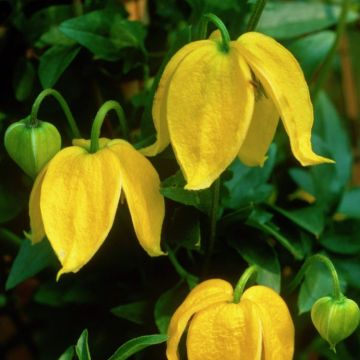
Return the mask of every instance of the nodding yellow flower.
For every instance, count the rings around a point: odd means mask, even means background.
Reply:
[[[252,286],[243,293],[239,303],[233,303],[233,288],[228,282],[218,279],[212,279],[201,283],[193,289],[171,318],[168,330],[167,360],[179,360],[178,347],[182,335],[189,322],[186,344],[188,359],[193,360],[289,360],[293,358],[294,344],[294,326],[286,304],[278,294],[270,288],[262,286]]]
[[[160,246],[161,229],[164,216],[164,200],[159,191],[160,183],[159,176],[149,161],[126,141],[100,138],[100,149],[94,153],[89,152],[90,140],[77,139],[73,141],[73,146],[65,148],[55,155],[37,177],[31,193],[29,206],[31,230],[31,239],[34,244],[47,236],[54,250],[62,265],[58,275],[69,272],[76,272],[90,260],[104,241],[112,226],[122,190],[125,195],[132,219],[136,235],[141,245],[150,256],[163,255]]]
[[[308,88],[299,64],[291,53],[272,38],[256,32],[245,33],[235,41],[230,41],[228,50],[223,49],[218,30],[206,40],[195,41],[186,45],[177,52],[168,63],[161,78],[154,100],[152,113],[158,138],[154,144],[142,150],[145,155],[152,156],[162,151],[171,142],[175,154],[187,182],[186,188],[192,190],[204,189],[210,186],[237,156],[245,164],[251,166],[261,166],[266,159],[266,153],[273,139],[280,117],[290,140],[291,150],[302,166],[334,162],[329,159],[317,155],[312,151],[311,140],[311,130],[313,122],[313,110]]]

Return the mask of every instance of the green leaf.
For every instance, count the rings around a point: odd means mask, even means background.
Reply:
[[[345,220],[347,221],[335,222],[332,223],[332,227],[327,230],[319,240],[319,241],[326,249],[339,254],[347,254],[352,255],[360,252],[360,239],[359,235],[360,229],[360,221]]]
[[[75,347],[76,353],[78,357],[79,360],[91,360],[91,357],[88,342],[88,331],[89,330],[85,329],[80,336],[77,343]]]
[[[300,288],[298,299],[298,309],[300,314],[310,311],[312,306],[316,300],[324,296],[332,294],[332,282],[331,275],[326,267],[322,264],[316,263],[311,266],[307,271],[304,277],[304,280]]]
[[[92,51],[97,58],[108,60],[118,60],[122,55],[122,49],[134,48],[143,51],[144,47],[145,29],[141,23],[124,19],[119,12],[109,11],[108,9],[95,11],[89,13],[66,21],[61,24],[60,30],[70,38]]]
[[[343,196],[336,212],[346,216],[350,218],[359,219],[360,219],[360,187],[355,188],[348,190],[350,191],[345,192]]]
[[[139,302],[135,302],[127,304],[120,305],[111,309],[110,311],[116,316],[130,321],[139,325],[144,324],[147,311],[148,303],[145,301],[137,301]]]
[[[323,209],[316,206],[311,206],[300,209],[293,210],[289,211],[276,206],[272,206],[272,208],[291,221],[305,230],[309,231],[309,232],[317,237],[319,237],[323,230],[325,225],[325,215]]]
[[[334,42],[335,38],[335,32],[331,31],[322,31],[296,40],[289,45],[288,48],[295,56],[299,62],[307,80],[311,80],[314,75],[316,71],[323,62],[330,49]]]
[[[49,88],[54,86],[60,77],[67,68],[75,58],[79,52],[81,48],[76,45],[69,46],[59,45],[55,45],[50,48],[42,55],[40,59],[39,72],[39,76],[41,84],[43,88]]]
[[[7,291],[8,290],[13,288],[20,283],[28,278],[33,276],[56,261],[56,258],[52,249],[48,241],[44,239],[44,240],[39,243],[32,245],[28,239],[24,240],[11,268],[10,273],[7,279],[5,287]]]
[[[336,5],[331,5],[313,2],[302,2],[289,1],[285,2],[268,2],[257,26],[257,31],[261,32],[273,37],[280,39],[288,39],[324,29],[334,25],[338,22],[339,16],[341,11],[341,7]],[[355,21],[359,16],[353,11],[348,12],[348,21]]]
[[[188,288],[185,286],[183,280],[174,287],[168,290],[161,295],[158,299],[155,305],[154,310],[154,314],[155,322],[161,334],[166,334],[170,320],[176,309],[180,306],[182,302],[185,298],[188,293]]]
[[[274,143],[270,148],[268,154],[268,158],[263,167],[250,167],[243,165],[237,158],[232,164],[229,169],[232,174],[232,178],[228,181],[224,181],[224,185],[229,192],[223,198],[222,202],[225,207],[233,209],[237,209],[249,203],[260,203],[266,201],[270,196],[273,191],[273,186],[267,183],[275,164],[276,152],[276,147]]]
[[[73,345],[71,346],[65,350],[65,352],[57,359],[60,360],[73,360],[75,353],[74,347]]]
[[[230,245],[242,256],[245,261],[251,265],[257,265],[258,269],[257,274],[257,283],[273,288],[276,292],[280,292],[281,282],[280,265],[276,254],[273,248],[269,244],[262,240],[253,237],[251,240],[245,239],[241,239],[237,236],[232,235],[229,239]]]
[[[108,360],[125,360],[136,353],[150,346],[160,344],[167,341],[167,335],[155,334],[157,335],[147,335],[135,338],[128,341],[118,348],[116,351]]]
[[[205,213],[208,214],[210,210],[212,201],[209,189],[197,191],[190,191],[183,189],[186,183],[184,177],[179,170],[176,174],[164,180],[161,184],[160,190],[161,194],[170,199],[185,205],[193,206]]]
[[[31,61],[24,58],[20,58],[15,68],[13,80],[13,87],[15,91],[15,96],[18,101],[22,102],[29,98],[34,88],[35,84],[35,79],[36,79],[34,66]]]

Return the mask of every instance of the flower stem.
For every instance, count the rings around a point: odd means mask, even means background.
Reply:
[[[49,88],[44,90],[38,95],[33,104],[30,117],[29,118],[29,127],[36,127],[38,124],[38,113],[40,106],[45,98],[50,95],[54,97],[57,101],[61,107],[66,117],[74,138],[81,138],[80,132],[78,128],[74,118],[68,105],[66,101],[61,94],[57,91],[53,89]]]
[[[307,259],[297,274],[294,279],[290,284],[287,291],[291,292],[297,287],[308,269],[312,265],[317,262],[322,262],[327,268],[331,274],[333,286],[333,295],[334,299],[339,300],[342,298],[342,294],[339,280],[338,275],[335,268],[333,264],[329,258],[321,254],[315,254]]]
[[[98,111],[95,117],[92,127],[91,132],[91,136],[90,153],[94,153],[99,150],[99,139],[101,127],[103,123],[108,112],[114,109],[118,117],[121,129],[123,133],[124,138],[128,138],[128,131],[124,112],[122,108],[119,103],[113,100],[109,100],[102,105]]]
[[[244,290],[247,283],[254,273],[257,272],[257,266],[255,265],[250,265],[244,272],[241,276],[234,290],[234,303],[237,304],[239,303]]]
[[[266,0],[257,0],[257,1],[254,7],[246,30],[247,32],[254,31],[259,21],[266,4]]]
[[[222,21],[215,15],[210,13],[207,13],[202,16],[200,24],[200,38],[204,39],[207,35],[207,30],[208,22],[212,22],[217,28],[220,32],[222,37],[221,49],[225,52],[228,52],[230,48],[229,44],[230,42],[230,36],[226,27]]]
[[[316,83],[312,90],[312,97],[314,101],[315,101],[327,78],[331,69],[332,63],[341,39],[345,31],[346,27],[346,23],[348,11],[350,7],[350,0],[342,0],[342,7],[341,12],[337,26],[336,32],[336,36],[331,48],[327,54],[323,64],[319,72]]]

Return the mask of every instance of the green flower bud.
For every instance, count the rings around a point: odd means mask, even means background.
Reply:
[[[311,314],[312,321],[315,327],[323,339],[324,339],[330,344],[330,348],[335,352],[335,345],[352,334],[358,326],[360,321],[360,311],[356,302],[343,296],[338,300],[328,296],[317,300],[312,307]]]
[[[5,134],[4,141],[6,150],[10,156],[19,166],[24,172],[33,178],[35,178],[44,165],[61,149],[61,137],[55,126],[47,122],[39,121],[34,125],[30,124],[27,118],[10,125]]]

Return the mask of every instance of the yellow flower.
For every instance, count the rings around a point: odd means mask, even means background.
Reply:
[[[73,141],[74,146],[68,147],[57,153],[40,173],[35,181],[30,198],[29,208],[30,212],[31,238],[33,243],[41,241],[46,235],[62,265],[58,275],[69,272],[76,272],[90,260],[104,241],[112,227],[122,189],[125,195],[132,219],[136,234],[141,245],[150,256],[163,255],[160,246],[161,229],[164,216],[164,200],[159,191],[160,181],[157,173],[149,161],[124,140],[111,140],[103,138],[100,141],[100,150],[94,153],[89,153],[89,140],[78,139]]]
[[[209,39],[189,43],[177,52],[166,66],[155,95],[153,106],[153,117],[158,139],[154,144],[142,150],[145,155],[152,156],[162,151],[171,142],[177,159],[187,181],[186,189],[196,190],[209,187],[238,155],[242,162],[250,166],[262,165],[266,159],[266,153],[272,141],[280,116],[289,138],[293,154],[303,166],[324,163],[328,163],[333,161],[315,154],[311,146],[311,130],[313,122],[313,110],[308,88],[299,64],[290,52],[272,38],[256,32],[245,33],[235,41],[230,41],[228,52],[222,48],[218,30],[212,34]]]
[[[186,343],[188,360],[288,360],[292,359],[294,348],[294,326],[286,304],[276,292],[269,288],[262,286],[253,286],[246,290],[237,304],[233,302],[233,288],[228,282],[218,279],[213,279],[202,282],[194,288],[176,311],[171,319],[168,331],[167,360],[180,360],[177,349],[181,337],[189,321],[190,323]]]

